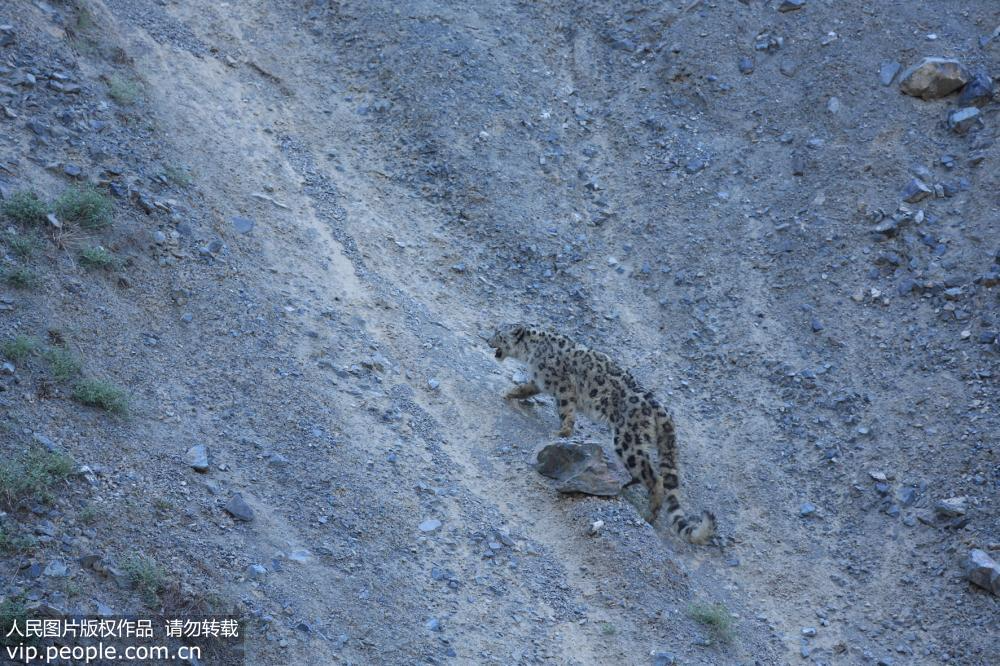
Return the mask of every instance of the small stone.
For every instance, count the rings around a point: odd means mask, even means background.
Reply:
[[[246,502],[239,493],[235,493],[226,504],[224,508],[235,520],[245,522],[250,522],[254,520],[254,513],[252,509]]]
[[[806,637],[815,637],[817,634],[817,629],[814,627],[803,627],[801,630],[801,634]]]
[[[935,505],[934,508],[937,513],[945,517],[956,517],[965,515],[967,498],[963,496],[939,500]]]
[[[589,531],[590,535],[597,535],[604,526],[605,524],[603,520],[597,520],[592,523]]]
[[[248,567],[247,572],[248,576],[253,579],[259,579],[264,577],[268,572],[265,566],[258,564],[253,564]]]
[[[827,104],[827,108],[830,113],[836,114],[841,109],[841,104],[838,98],[834,96],[829,99]]]
[[[778,7],[778,11],[783,13],[798,10],[805,6],[805,0],[783,0]]]
[[[425,622],[425,626],[429,631],[438,632],[444,631],[440,621],[436,618],[431,618]]]
[[[752,59],[745,56],[741,56],[738,61],[738,66],[739,70],[742,74],[747,75],[751,74],[754,70],[754,64]]]
[[[884,86],[889,86],[892,82],[899,71],[901,67],[900,63],[893,61],[882,62],[879,71],[879,77],[880,83]]]
[[[949,128],[957,134],[963,135],[981,122],[981,112],[977,107],[972,106],[959,109],[954,111],[949,114],[947,123]]]
[[[806,160],[805,155],[801,152],[795,151],[791,157],[791,167],[792,175],[796,176],[800,176],[804,175],[806,167]]]
[[[441,521],[436,519],[429,519],[422,522],[419,526],[419,531],[426,533],[431,533],[439,529],[442,525]]]
[[[437,390],[441,384],[438,379],[432,377],[427,380],[427,385],[430,390]]]
[[[234,216],[231,220],[232,225],[237,232],[241,234],[247,234],[251,232],[255,225],[254,221],[249,218],[241,216]]]
[[[915,203],[933,194],[933,189],[927,186],[923,181],[918,178],[912,178],[904,188],[900,195],[904,202]]]
[[[8,24],[0,25],[0,47],[4,47],[12,45],[16,38],[16,33],[12,25]]]
[[[817,318],[812,318],[810,324],[811,324],[811,328],[813,332],[819,332],[824,330],[824,326],[821,320]]]
[[[66,164],[63,169],[64,173],[68,176],[72,178],[80,178],[83,174],[82,170],[79,166],[71,164]]]
[[[800,505],[799,510],[799,515],[802,517],[807,517],[815,514],[818,508],[813,504],[809,502],[805,502]]]
[[[62,223],[58,219],[54,213],[49,213],[45,216],[50,226],[55,229],[62,229]]]
[[[900,78],[900,89],[905,94],[918,97],[927,100],[943,97],[957,90],[966,84],[971,78],[967,69],[959,61],[937,57],[926,57],[903,72]]]
[[[269,454],[265,454],[265,456],[268,460],[269,465],[276,468],[282,468],[287,467],[290,463],[289,459],[278,452],[270,452]]]
[[[779,65],[779,70],[781,74],[792,78],[797,72],[799,66],[797,62],[788,58],[784,58]]]
[[[53,560],[44,569],[44,575],[50,577],[64,577],[68,576],[68,568],[65,563],[59,560]]]
[[[0,366],[0,376],[13,376],[16,372],[16,367],[12,363],[8,362],[3,362]]]
[[[209,468],[209,461],[207,447],[201,443],[188,449],[186,453],[186,460],[188,465],[197,472],[207,472]]]
[[[984,551],[979,549],[972,549],[963,565],[968,580],[978,586],[991,592],[995,595],[1000,596],[1000,565]]]
[[[995,91],[992,78],[986,72],[980,71],[975,73],[970,81],[964,86],[960,92],[958,100],[959,104],[967,106],[971,105],[980,107],[984,106],[992,100]]]
[[[309,550],[305,549],[294,549],[288,557],[289,560],[299,563],[304,563],[308,562],[311,558],[311,554]]]
[[[651,666],[674,666],[677,662],[677,658],[673,653],[658,651],[653,654]]]
[[[186,324],[190,324],[193,320],[193,314],[189,312],[186,312],[181,315],[181,321]]]

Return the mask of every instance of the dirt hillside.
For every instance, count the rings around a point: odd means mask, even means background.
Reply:
[[[233,612],[248,619],[247,664],[998,664],[1000,598],[969,580],[966,564],[975,549],[1000,561],[1000,149],[999,144],[1000,8],[994,0],[952,2],[783,0],[576,2],[8,0],[0,6],[0,592],[3,615]],[[484,340],[500,323],[518,321],[545,325],[613,355],[669,405],[677,420],[684,503],[717,514],[721,539],[696,547],[642,521],[645,495],[636,488],[615,499],[561,494],[534,469],[535,456],[559,428],[551,398],[503,401],[520,369],[496,362]],[[963,86],[941,97],[904,94],[907,70],[927,56],[958,60]],[[607,428],[580,420],[581,436],[611,444]]]

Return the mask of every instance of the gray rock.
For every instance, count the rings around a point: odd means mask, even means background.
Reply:
[[[739,58],[738,65],[739,71],[743,74],[747,75],[751,74],[754,70],[754,64],[751,58],[744,56]]]
[[[59,453],[60,451],[59,447],[50,438],[43,434],[35,431],[32,435],[33,440],[45,448],[48,453]]]
[[[926,100],[939,98],[951,94],[966,84],[971,77],[968,71],[961,63],[956,60],[937,57],[926,57],[903,72],[900,78],[900,90],[905,94],[918,97]]]
[[[53,560],[44,568],[44,575],[51,577],[64,577],[68,576],[68,568],[65,563],[59,560]]]
[[[287,467],[290,463],[289,459],[281,454],[276,452],[272,452],[264,454],[267,459],[270,466],[277,468],[282,468]]]
[[[963,496],[961,497],[955,497],[939,500],[935,505],[934,509],[940,515],[947,517],[956,517],[965,515],[967,498]]]
[[[799,508],[799,515],[802,517],[807,517],[815,514],[818,508],[813,504],[809,502],[803,502]]]
[[[426,533],[431,533],[439,529],[442,525],[441,521],[436,519],[429,519],[422,522],[419,526],[420,531]]]
[[[958,102],[964,106],[968,106],[972,105],[981,107],[984,106],[992,100],[995,90],[992,78],[986,72],[981,71],[974,73],[971,79],[961,90],[959,95]]]
[[[241,216],[234,216],[231,220],[232,225],[237,232],[243,234],[248,234],[253,230],[255,223],[252,219]]]
[[[436,390],[440,387],[440,383],[438,379],[432,377],[427,380],[427,385],[430,390]]]
[[[254,513],[252,509],[242,497],[240,493],[235,493],[226,504],[224,508],[235,520],[245,522],[251,522],[254,518]]]
[[[797,10],[803,8],[805,5],[805,0],[783,0],[778,7],[778,12],[788,12]]]
[[[1000,565],[984,551],[979,549],[972,549],[963,565],[968,580],[978,586],[991,592],[995,595],[1000,596]]]
[[[198,444],[188,449],[186,453],[186,462],[191,468],[198,472],[207,472],[209,468],[209,460],[207,448],[204,444]]]
[[[305,563],[309,561],[312,556],[309,550],[305,549],[295,549],[289,554],[288,559],[295,562],[300,563]]]
[[[12,45],[16,38],[16,34],[12,25],[8,24],[0,25],[0,47],[4,47]]]
[[[933,194],[933,189],[926,185],[923,181],[918,178],[913,178],[903,189],[900,195],[904,202],[915,203]]]
[[[879,77],[880,83],[884,86],[890,86],[901,67],[900,63],[893,61],[882,62],[879,71]]]
[[[565,493],[578,492],[600,496],[617,496],[632,478],[617,458],[609,455],[595,442],[561,441],[544,447],[538,454],[536,470],[543,475],[558,480],[557,490]]]
[[[440,622],[437,618],[431,618],[425,623],[425,627],[430,631],[439,632],[443,631],[443,628]]]
[[[677,663],[677,657],[672,653],[668,652],[658,651],[652,656],[652,666],[672,666]]]
[[[980,118],[981,114],[977,107],[971,106],[958,109],[949,113],[947,122],[950,129],[957,134],[963,135],[981,122]]]

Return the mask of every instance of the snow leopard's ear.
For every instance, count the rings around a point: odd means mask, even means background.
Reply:
[[[519,325],[512,327],[511,334],[513,335],[515,343],[521,343],[524,339],[528,333],[528,329],[525,326]]]

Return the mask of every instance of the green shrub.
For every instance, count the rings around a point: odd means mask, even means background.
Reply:
[[[28,641],[11,630],[15,623],[23,633],[27,618],[27,610],[22,596],[11,596],[0,599],[0,645],[7,646],[14,646]]]
[[[135,103],[139,99],[141,92],[141,87],[135,80],[121,76],[116,74],[111,76],[108,81],[108,91],[109,95],[115,102],[121,106],[129,106]]]
[[[722,642],[729,642],[732,638],[732,627],[735,620],[724,604],[718,603],[712,604],[699,603],[691,605],[688,609],[688,616],[707,627],[716,640]]]
[[[117,267],[119,262],[113,253],[101,246],[95,246],[81,251],[79,256],[79,260],[82,265],[89,268],[98,269],[111,269]]]
[[[78,359],[68,351],[62,348],[56,347],[51,347],[44,352],[43,356],[48,363],[51,372],[55,379],[62,381],[67,381],[79,375],[81,370],[81,365]]]
[[[150,606],[156,605],[160,591],[164,589],[167,577],[165,569],[161,566],[151,557],[139,554],[134,554],[124,561],[122,567],[146,604]]]
[[[37,546],[37,540],[29,534],[12,534],[0,527],[0,555],[15,556],[23,554],[32,550]]]
[[[91,186],[86,185],[71,188],[66,191],[57,199],[55,206],[57,215],[63,223],[75,224],[86,229],[97,229],[111,225],[113,207],[110,199]]]
[[[128,410],[128,403],[126,394],[120,389],[103,380],[95,379],[81,379],[74,385],[72,397],[79,402],[85,405],[97,407],[106,411],[117,414],[125,414]]]
[[[28,235],[19,234],[10,237],[6,239],[6,243],[11,253],[21,259],[30,259],[39,248],[39,243],[36,237]]]
[[[6,358],[15,361],[20,361],[26,358],[34,352],[37,346],[37,342],[34,338],[23,335],[18,335],[15,337],[6,341],[0,345],[0,352]]]
[[[26,224],[43,224],[46,220],[48,211],[47,204],[32,191],[22,191],[14,193],[10,198],[0,203],[0,211],[6,217],[17,223]]]
[[[28,268],[20,267],[8,268],[0,271],[0,275],[5,283],[12,287],[19,289],[29,289],[37,285],[39,281],[38,276]]]
[[[73,470],[72,461],[65,455],[58,453],[50,453],[39,448],[19,457],[0,462],[0,500],[6,507],[13,509],[23,501],[29,499],[46,502],[51,501],[50,489],[53,484],[69,476]]]

